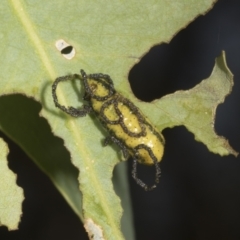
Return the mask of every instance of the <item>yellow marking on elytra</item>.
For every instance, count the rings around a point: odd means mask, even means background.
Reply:
[[[101,113],[100,113],[103,106],[107,101],[113,100],[113,104],[109,105],[105,110],[104,108],[104,114],[107,119],[111,121],[115,121],[119,119],[120,116],[117,114],[115,109],[113,105],[116,104],[121,114],[124,123],[128,131],[129,132],[125,132],[120,124],[111,124],[106,123],[105,126],[111,133],[115,135],[117,139],[121,140],[125,144],[128,149],[129,154],[132,156],[134,155],[134,150],[139,144],[143,144],[151,149],[158,162],[160,162],[162,158],[164,150],[164,139],[161,133],[154,126],[150,124],[148,119],[142,114],[140,110],[135,114],[132,111],[130,107],[122,103],[122,99],[126,99],[121,94],[117,93],[108,98],[104,101],[100,101],[92,97],[90,101],[95,112],[99,113],[99,118],[102,118]],[[139,161],[144,164],[150,165],[154,165],[152,158],[146,150],[139,150]],[[94,81],[95,87],[94,94],[97,96],[106,96],[108,93],[108,91],[100,82]],[[139,113],[144,120],[143,124],[146,130],[146,135],[137,137],[131,136],[131,132],[136,133],[141,133],[142,129],[140,125],[139,118],[137,115]],[[93,84],[93,80],[89,79],[89,84]],[[102,119],[103,123],[105,121]]]

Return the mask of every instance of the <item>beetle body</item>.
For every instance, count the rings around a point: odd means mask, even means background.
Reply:
[[[94,99],[91,99],[91,104],[94,110],[107,130],[119,140],[124,143],[127,148],[130,155],[134,156],[136,147],[140,145],[145,145],[151,149],[158,162],[160,162],[162,158],[164,147],[164,140],[162,135],[149,122],[139,109],[131,109],[131,102],[118,93],[116,93],[110,98],[100,103]],[[147,151],[143,149],[139,149],[139,162],[149,165],[153,165],[154,163],[151,157]],[[119,113],[115,112],[119,109]]]
[[[155,183],[159,182],[160,170],[158,163],[161,161],[164,149],[164,139],[162,135],[150,122],[134,104],[115,90],[111,79],[108,75],[100,74],[93,74],[87,75],[82,69],[81,71],[82,76],[76,75],[57,78],[53,85],[53,98],[56,106],[62,110],[75,117],[84,116],[89,112],[94,111],[96,115],[110,135],[106,140],[104,144],[108,144],[109,140],[110,140],[117,144],[123,151],[124,157],[132,156],[134,161],[132,174],[137,183],[146,190],[151,190],[157,186],[155,184],[150,187],[137,177],[137,162],[148,165],[155,165],[156,168]],[[69,80],[74,78],[74,76],[83,80],[85,91],[84,100],[88,101],[90,105],[84,105],[82,109],[79,110],[72,107],[65,107],[59,104],[56,94],[56,90],[57,84],[61,81]]]

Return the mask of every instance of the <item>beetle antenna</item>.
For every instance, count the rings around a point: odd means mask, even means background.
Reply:
[[[52,86],[52,94],[54,102],[56,107],[60,109],[66,113],[74,117],[81,117],[85,116],[92,111],[92,107],[88,105],[83,105],[82,108],[78,109],[71,106],[67,107],[64,106],[59,103],[58,98],[56,93],[57,87],[60,82],[76,79],[76,78],[81,79],[80,75],[76,74],[72,75],[69,75],[60,77],[55,80]]]

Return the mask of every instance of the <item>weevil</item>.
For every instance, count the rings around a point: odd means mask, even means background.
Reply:
[[[153,190],[158,185],[161,172],[159,165],[163,155],[165,141],[164,138],[158,129],[154,127],[144,114],[128,99],[115,90],[113,82],[109,75],[100,73],[87,75],[84,70],[80,70],[81,75],[77,74],[64,76],[57,78],[52,85],[52,93],[55,106],[73,117],[82,117],[92,112],[94,112],[97,117],[100,121],[105,129],[109,132],[109,136],[105,139],[104,144],[105,146],[112,142],[119,146],[123,153],[124,158],[127,159],[131,156],[133,160],[132,176],[138,185],[139,185],[147,191]],[[85,92],[83,99],[89,104],[85,104],[79,109],[75,108],[71,106],[67,107],[60,104],[57,97],[56,90],[59,83],[65,81],[72,80],[79,79],[83,81]],[[137,169],[137,163],[155,166],[155,180],[154,184],[150,186],[138,178]]]

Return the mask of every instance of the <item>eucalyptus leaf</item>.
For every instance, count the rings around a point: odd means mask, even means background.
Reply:
[[[7,226],[9,230],[14,230],[18,228],[18,224],[20,220],[22,213],[22,201],[24,200],[23,191],[20,187],[16,185],[16,176],[8,167],[7,157],[8,153],[8,148],[6,143],[0,138],[0,174],[1,178],[0,191],[0,226],[2,225]]]
[[[91,115],[84,118],[74,119],[62,113],[54,107],[51,92],[51,84],[57,77],[69,74],[78,73],[81,67],[88,73],[96,73],[101,72],[111,75],[117,90],[137,104],[142,111],[146,110],[146,104],[137,100],[132,94],[127,79],[127,75],[131,67],[139,61],[143,55],[154,45],[170,41],[173,36],[197,16],[206,12],[213,6],[214,0],[190,0],[130,1],[88,1],[84,0],[76,1],[60,1],[12,0],[3,2],[0,9],[1,29],[0,37],[1,41],[0,56],[1,69],[0,76],[0,95],[19,93],[35,98],[42,106],[41,115],[47,119],[53,133],[64,140],[64,144],[69,151],[72,163],[81,172],[78,176],[82,198],[78,189],[76,180],[77,172],[75,168],[67,163],[69,156],[59,145],[63,145],[60,140],[49,135],[50,131],[45,123],[41,125],[35,115],[39,109],[18,96],[3,98],[0,104],[0,129],[18,143],[37,164],[51,179],[84,223],[90,237],[96,232],[93,238],[116,239],[124,239],[120,226],[120,222],[122,214],[120,199],[115,193],[112,181],[112,174],[114,166],[118,163],[121,155],[115,146],[102,147],[101,141],[108,135],[103,130],[97,119]],[[74,81],[73,84],[62,84],[58,92],[59,101],[65,105],[81,106],[82,102],[83,87]],[[180,124],[172,123],[170,118],[160,123],[163,99],[149,105],[153,108],[149,118],[161,129]],[[60,40],[72,46],[76,53],[74,57],[68,60],[55,45]],[[17,114],[22,117],[20,122],[17,117],[7,118],[3,116],[10,110],[12,115]],[[122,181],[125,185],[124,190],[118,195],[129,194],[127,183]],[[128,216],[129,222],[128,227],[132,229],[131,213],[129,209]],[[125,239],[134,239],[133,231],[129,232]],[[172,109],[176,103],[172,101]],[[66,163],[60,163],[62,158]],[[170,109],[167,104],[165,110]],[[161,110],[158,115],[156,109]],[[127,177],[122,173],[123,179]]]
[[[223,137],[217,135],[214,129],[214,124],[217,106],[221,103],[223,103],[226,96],[231,92],[233,85],[233,76],[230,70],[228,69],[226,61],[225,52],[223,52],[216,60],[211,76],[203,81],[192,89],[185,91],[178,91],[173,94],[168,95],[151,103],[141,103],[143,109],[160,130],[169,127],[183,125],[191,132],[195,135],[195,139],[205,144],[209,150],[222,156],[232,154],[236,156],[239,154],[233,149],[232,149],[227,140]],[[151,111],[150,109],[149,105],[151,106]]]

